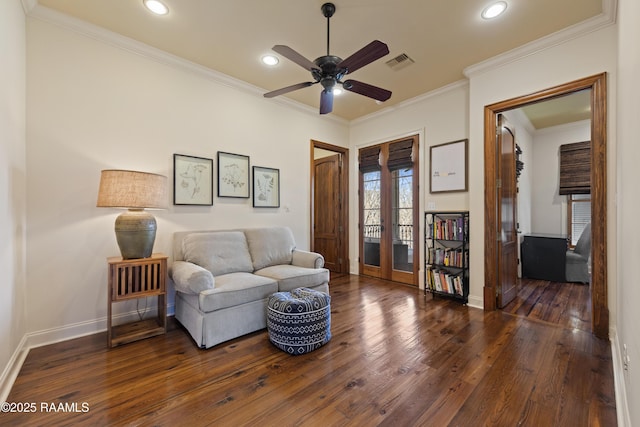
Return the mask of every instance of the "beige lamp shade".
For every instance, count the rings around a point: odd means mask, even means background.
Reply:
[[[125,170],[102,170],[97,203],[97,207],[132,208],[145,209],[143,208],[162,209],[167,209],[167,178],[162,175],[144,172]]]
[[[117,217],[115,224],[116,237],[123,259],[147,258],[151,256],[156,233],[157,225],[154,217],[143,209],[145,208],[158,209],[163,209],[167,207],[166,187],[167,178],[161,175],[143,172],[123,170],[102,170],[98,196],[97,207],[127,208],[128,210]]]

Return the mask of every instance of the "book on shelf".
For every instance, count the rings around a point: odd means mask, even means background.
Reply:
[[[460,296],[464,296],[463,287],[463,279],[460,274],[452,274],[442,269],[427,269],[427,285],[429,289],[449,294],[455,294]]]
[[[433,238],[441,240],[453,240],[460,241],[464,239],[468,232],[468,223],[467,218],[462,216],[455,218],[441,218],[434,214],[433,222],[428,223],[426,232],[428,238]]]
[[[434,247],[428,248],[427,255],[427,264],[447,266],[458,268],[463,268],[463,266],[468,265],[468,250],[464,250],[461,248],[438,248]]]

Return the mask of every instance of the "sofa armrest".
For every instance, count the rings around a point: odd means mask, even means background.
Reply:
[[[170,274],[175,286],[176,290],[188,294],[199,294],[201,291],[214,288],[215,282],[214,278],[211,272],[202,267],[192,263],[184,261],[175,261],[172,265]]]
[[[292,265],[309,268],[322,268],[324,265],[324,259],[322,255],[318,253],[306,251],[295,249],[293,252]]]

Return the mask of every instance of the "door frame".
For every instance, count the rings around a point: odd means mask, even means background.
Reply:
[[[485,245],[484,310],[496,310],[498,247],[497,236],[497,204],[495,190],[497,173],[496,166],[496,116],[504,111],[555,98],[586,89],[591,89],[591,184],[592,206],[592,240],[591,257],[592,263],[591,308],[592,316],[591,323],[592,333],[600,338],[608,339],[609,325],[607,271],[607,243],[606,239],[607,221],[607,189],[606,185],[607,167],[606,157],[607,143],[607,73],[602,73],[530,94],[485,106],[484,115],[485,210]]]
[[[314,252],[315,236],[314,229],[315,217],[315,182],[314,153],[316,148],[334,152],[342,155],[342,167],[340,183],[340,191],[342,204],[341,221],[343,228],[340,234],[340,238],[341,242],[338,256],[345,261],[341,264],[341,269],[340,273],[346,274],[350,274],[349,245],[349,150],[350,149],[311,139],[310,144],[310,246],[310,250]]]

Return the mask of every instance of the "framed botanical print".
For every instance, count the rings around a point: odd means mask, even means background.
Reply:
[[[174,154],[173,189],[173,193],[174,205],[213,205],[213,160],[208,158],[197,157],[178,154]]]
[[[217,152],[218,170],[218,197],[250,198],[249,169],[249,156],[242,155],[223,152]]]
[[[280,206],[280,192],[279,169],[267,168],[268,167],[253,166],[253,207],[257,207],[276,208]]]

